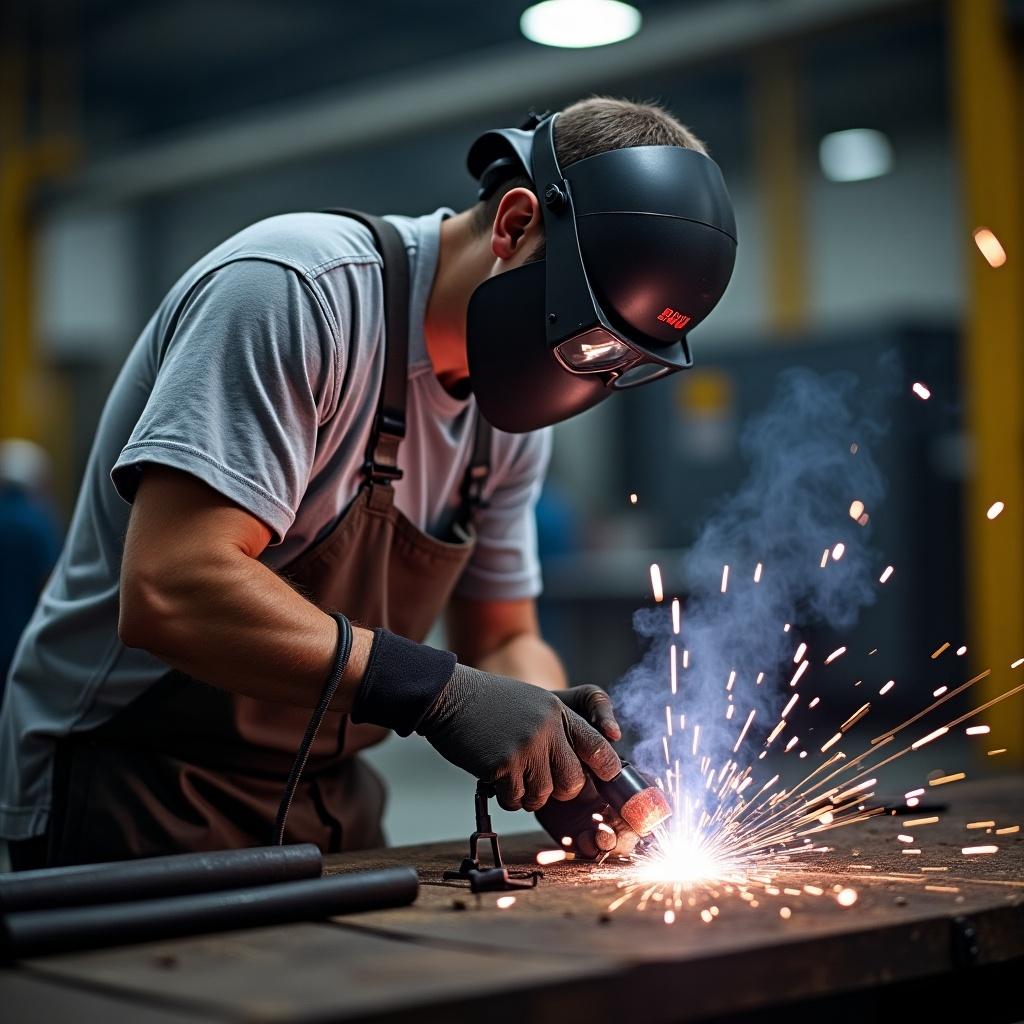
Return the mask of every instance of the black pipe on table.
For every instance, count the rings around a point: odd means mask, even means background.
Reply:
[[[230,930],[328,918],[332,916],[412,904],[418,893],[418,877],[413,868],[402,867],[327,876],[322,878],[245,889],[114,904],[10,913],[0,919],[0,958],[6,960]]]
[[[184,854],[61,868],[53,868],[0,875],[0,912],[4,913],[109,903],[210,892],[314,878],[322,875],[322,855],[315,844],[288,845]]]

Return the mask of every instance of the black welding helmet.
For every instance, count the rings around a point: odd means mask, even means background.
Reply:
[[[558,166],[554,141],[555,114],[531,119],[524,128],[488,131],[472,145],[467,160],[470,172],[480,183],[479,199],[487,199],[504,180],[523,175],[531,179],[543,209],[546,258],[490,277],[474,291],[467,312],[467,345],[471,385],[482,414],[495,428],[522,433],[564,420],[596,405],[615,390],[643,384],[693,365],[687,335],[717,304],[730,280],[735,260],[736,232],[731,203],[718,165],[706,155],[680,146],[641,146],[610,151],[575,162],[563,172]]]

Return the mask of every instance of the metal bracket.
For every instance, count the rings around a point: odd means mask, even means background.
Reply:
[[[511,871],[503,864],[498,835],[493,830],[488,808],[488,800],[496,794],[493,785],[479,781],[474,798],[476,829],[469,838],[469,854],[461,863],[457,870],[446,870],[442,876],[444,880],[468,880],[473,893],[534,888],[543,876],[542,871]],[[490,841],[493,865],[489,867],[481,867],[478,852],[481,839]]]

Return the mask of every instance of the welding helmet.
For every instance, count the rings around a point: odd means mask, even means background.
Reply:
[[[706,155],[680,146],[639,146],[610,151],[580,160],[562,171],[556,158],[554,131],[557,114],[532,115],[523,128],[491,130],[476,140],[466,158],[470,172],[479,183],[478,199],[485,200],[507,179],[524,175],[532,182],[543,212],[546,258],[493,276],[475,288],[467,311],[467,348],[471,386],[482,414],[494,426],[505,431],[524,432],[559,422],[596,405],[615,391],[647,383],[693,365],[687,336],[717,304],[730,280],[735,260],[736,232],[731,203],[718,165]]]

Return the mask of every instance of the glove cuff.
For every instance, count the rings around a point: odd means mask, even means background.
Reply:
[[[374,639],[363,679],[356,694],[350,716],[353,724],[370,723],[390,728],[402,737],[410,735],[433,704],[452,676],[457,660],[455,654],[419,644],[381,628],[374,630]]]

